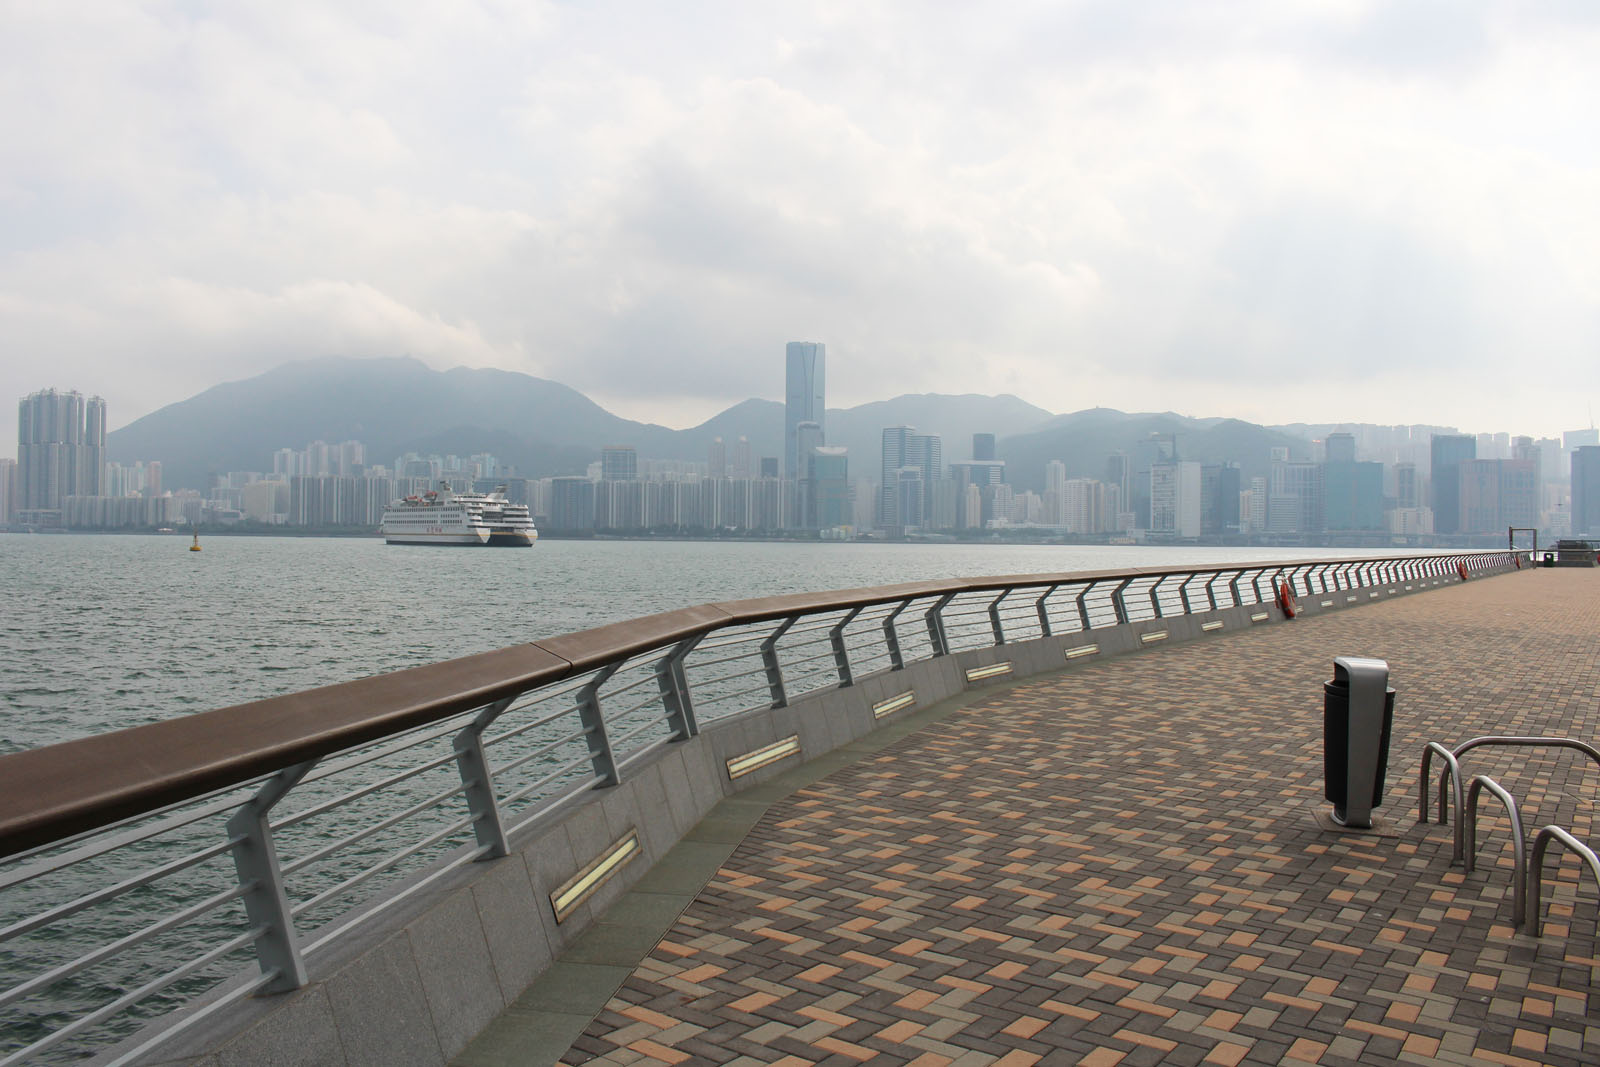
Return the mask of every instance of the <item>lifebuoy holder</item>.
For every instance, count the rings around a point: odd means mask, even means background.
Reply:
[[[1459,562],[1458,560],[1457,571],[1461,580],[1464,581],[1468,580],[1468,569],[1464,560]]]
[[[1287,618],[1294,618],[1298,612],[1298,606],[1287,581],[1279,581],[1277,585],[1277,605]]]

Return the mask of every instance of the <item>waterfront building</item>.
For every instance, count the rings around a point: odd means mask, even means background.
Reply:
[[[825,437],[825,344],[813,342],[789,342],[786,347],[785,454],[783,476],[791,480],[799,479],[802,452],[799,447],[797,433],[799,425],[804,422],[814,423]]]
[[[17,465],[15,460],[8,458],[0,458],[0,525],[9,523],[15,508],[14,499]]]
[[[1461,480],[1460,467],[1462,463],[1476,459],[1477,441],[1473,436],[1462,434],[1435,434],[1430,441],[1430,478],[1433,490],[1432,505],[1436,532],[1440,534],[1455,534],[1462,530],[1460,490]]]
[[[748,479],[756,475],[752,465],[752,452],[750,443],[747,436],[740,436],[734,444],[728,472],[734,478]]]
[[[549,512],[550,523],[553,529],[565,531],[579,531],[592,530],[595,525],[595,483],[584,477],[558,477],[551,480]]]
[[[848,457],[846,448],[835,446],[815,446],[809,458],[809,517],[805,525],[809,528],[824,529],[854,525],[854,518],[848,474]]]
[[[1200,528],[1202,536],[1219,536],[1238,533],[1240,528],[1240,512],[1241,472],[1237,463],[1203,464],[1200,471],[1200,485],[1201,503]]]
[[[1201,464],[1191,461],[1154,462],[1150,469],[1150,521],[1147,529],[1150,536],[1157,538],[1197,538],[1201,532]]]
[[[47,389],[28,395],[19,402],[18,445],[15,503],[16,517],[28,524],[52,525],[60,523],[63,498],[73,495],[104,496],[106,409],[104,400],[96,396],[85,400],[80,393]]]
[[[1051,460],[1045,464],[1045,488],[1044,497],[1045,523],[1052,525],[1065,525],[1066,467],[1064,463],[1058,460]]]
[[[1571,463],[1571,489],[1570,530],[1574,537],[1600,537],[1600,445],[1579,445],[1573,452]]]
[[[1383,491],[1383,466],[1379,462],[1331,461],[1324,464],[1323,483],[1326,529],[1332,531],[1381,531],[1385,529]]]
[[[1323,463],[1276,461],[1271,464],[1268,498],[1267,531],[1277,535],[1297,535],[1320,534],[1326,530],[1323,473]]]
[[[1415,463],[1403,462],[1394,466],[1396,508],[1415,508],[1422,506],[1423,497],[1420,476]]]
[[[707,460],[708,477],[719,478],[728,475],[727,460],[727,451],[723,438],[719,436],[714,438],[708,447]]]
[[[759,469],[757,476],[763,478],[779,478],[779,457],[761,457],[759,463]]]

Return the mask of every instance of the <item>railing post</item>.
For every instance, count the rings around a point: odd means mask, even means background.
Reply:
[[[1011,590],[1003,590],[990,604],[988,610],[995,646],[1003,646],[1006,642],[1002,623],[999,611],[999,606]]]
[[[830,630],[829,637],[839,681],[839,686],[843,688],[853,685],[853,674],[849,659],[848,650],[844,640],[844,630],[864,609],[859,605],[852,609]]]
[[[1150,588],[1148,595],[1151,605],[1153,616],[1156,618],[1162,618],[1163,614],[1157,592],[1168,576],[1164,575],[1156,579]]]
[[[1204,587],[1210,611],[1218,611],[1218,604],[1214,586],[1215,581],[1220,577],[1220,572],[1213,572],[1207,580]]]
[[[594,774],[597,779],[596,788],[616,787],[620,780],[614,756],[609,742],[598,695],[600,687],[622,666],[621,662],[615,662],[602,668],[577,695],[577,708],[581,724],[584,730]]]
[[[900,602],[885,618],[882,625],[892,670],[900,670],[904,668],[904,660],[895,625],[897,617],[909,606],[910,600]]]
[[[1131,584],[1133,578],[1125,578],[1112,590],[1111,599],[1116,619],[1119,624],[1125,624],[1131,621],[1123,597],[1124,590]]]
[[[1090,582],[1080,589],[1075,599],[1075,603],[1079,616],[1081,627],[1081,631],[1086,632],[1093,628],[1086,603],[1087,595],[1092,591],[1094,583]]]
[[[483,732],[517,699],[510,696],[484,709],[453,738],[452,745],[476,839],[484,854],[480,859],[498,859],[508,854],[507,842],[493,786],[492,774],[482,743]]]
[[[1188,588],[1189,583],[1196,576],[1192,574],[1184,576],[1180,582],[1179,589],[1180,600],[1184,615],[1188,615],[1193,614]]]
[[[788,616],[777,627],[762,643],[760,651],[772,701],[771,707],[775,709],[787,706],[787,699],[783,681],[781,664],[776,653],[776,646],[778,641],[796,621],[797,616]]]
[[[1229,581],[1229,588],[1234,607],[1241,607],[1241,599],[1238,587],[1238,583],[1242,578],[1245,572],[1240,569]]]
[[[942,613],[943,609],[954,599],[956,593],[946,593],[925,614],[925,621],[934,656],[938,657],[950,655],[950,651]]]
[[[255,949],[261,973],[275,976],[261,989],[262,993],[279,993],[301,988],[307,983],[307,975],[295,937],[293,920],[267,815],[270,811],[315,766],[313,760],[276,771],[250,801],[245,802],[227,821],[226,830],[234,842],[231,850],[249,924],[256,930]]]
[[[1052,628],[1044,602],[1059,588],[1060,583],[1054,583],[1049,586],[1036,602],[1035,606],[1041,629],[1041,634],[1044,638],[1053,636]]]
[[[698,726],[688,685],[684,663],[687,656],[698,644],[705,635],[699,634],[682,641],[658,662],[656,669],[657,685],[668,723],[672,730],[671,741],[685,741],[698,734]]]

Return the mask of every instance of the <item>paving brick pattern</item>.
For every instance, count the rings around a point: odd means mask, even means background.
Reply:
[[[1570,857],[1546,880],[1547,934],[1538,942],[1513,930],[1508,824],[1498,807],[1483,806],[1479,870],[1469,877],[1450,865],[1450,827],[1416,824],[1416,768],[1423,743],[1507,731],[1600,738],[1600,571],[1539,569],[1142,653],[1010,685],[774,806],[566,1055],[564,1063],[894,1064],[1589,1063],[1600,1062],[1596,894]],[[1388,835],[1335,834],[1321,830],[1321,688],[1336,653],[1387,658],[1399,696],[1385,803]],[[1471,755],[1467,771],[1489,771],[1524,800],[1528,827],[1558,820],[1591,841],[1600,774],[1577,755],[1522,752]]]

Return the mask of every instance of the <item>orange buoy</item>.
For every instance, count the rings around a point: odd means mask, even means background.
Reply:
[[[1459,576],[1462,581],[1468,580],[1468,570],[1465,561],[1459,561],[1457,568]]]
[[[1277,602],[1280,609],[1287,618],[1294,618],[1298,610],[1297,603],[1287,582],[1278,582]]]

